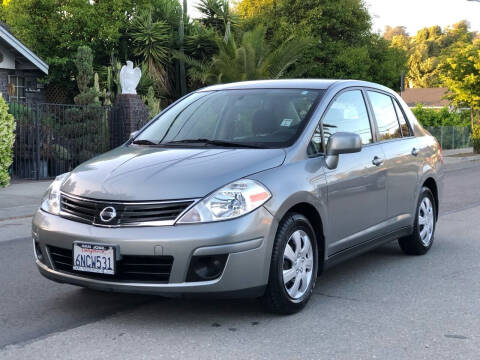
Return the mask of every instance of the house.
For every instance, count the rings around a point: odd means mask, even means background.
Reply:
[[[450,102],[448,99],[444,99],[449,89],[445,88],[408,88],[402,92],[401,96],[406,103],[409,107],[413,107],[419,104],[426,108],[440,109],[446,106],[450,106]]]
[[[45,90],[42,82],[39,80],[48,74],[48,65],[20,41],[12,35],[8,28],[5,24],[0,22],[0,92],[7,101],[38,102],[45,102]]]

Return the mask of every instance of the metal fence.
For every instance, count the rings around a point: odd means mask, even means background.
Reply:
[[[16,122],[16,139],[14,147],[14,161],[12,167],[12,175],[17,178],[30,179],[47,179],[72,169],[80,163],[106,151],[110,148],[109,137],[109,118],[110,108],[99,105],[78,106],[72,105],[32,103],[33,104],[12,102],[9,106],[9,112],[14,115]]]
[[[48,179],[71,170],[79,164],[113,148],[118,146],[127,140],[131,132],[137,130],[149,120],[148,112],[142,102],[129,101],[129,103],[114,107],[96,104],[88,105],[71,105],[44,103],[29,103],[13,102],[9,103],[9,111],[14,117],[16,121],[16,138],[14,148],[14,160],[11,169],[13,178],[30,179]]]
[[[450,126],[442,126],[438,127],[425,127],[431,134],[437,138],[443,149],[447,150],[450,149],[458,149],[467,148],[472,146],[471,137],[471,131],[470,127]]]

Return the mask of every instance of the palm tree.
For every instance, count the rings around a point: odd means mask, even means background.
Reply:
[[[165,68],[169,58],[169,44],[171,37],[171,28],[166,22],[162,21],[153,22],[152,17],[152,11],[148,10],[142,12],[133,19],[129,30],[134,48],[133,51],[134,55],[140,57],[147,68],[150,75],[161,87],[169,92],[169,82],[167,72]]]
[[[225,39],[218,40],[219,52],[209,62],[201,61],[185,56],[185,61],[190,67],[188,72],[190,79],[203,85],[249,80],[266,79],[276,79],[281,78],[286,75],[287,70],[300,58],[310,43],[308,39],[300,39],[291,37],[287,39],[279,46],[273,49],[269,46],[266,40],[266,29],[261,26],[257,27],[251,31],[244,33],[239,47],[238,48],[232,35],[228,35],[228,25]],[[182,56],[177,53],[176,56]]]
[[[197,10],[202,14],[202,18],[199,19],[206,27],[215,29],[218,32],[223,34],[225,31],[228,23],[235,25],[239,22],[238,16],[230,11],[229,0],[200,0],[198,6],[196,6]]]

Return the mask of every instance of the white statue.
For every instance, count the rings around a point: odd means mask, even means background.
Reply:
[[[140,80],[141,76],[141,69],[137,67],[134,69],[132,61],[127,61],[127,65],[122,66],[120,73],[120,82],[122,90],[122,94],[136,94],[136,88]]]

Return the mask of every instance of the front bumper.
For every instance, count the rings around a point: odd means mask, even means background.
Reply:
[[[263,206],[256,211],[234,220],[213,223],[150,227],[105,228],[76,222],[38,210],[34,216],[32,230],[33,238],[44,255],[42,261],[36,258],[36,264],[41,274],[52,280],[101,290],[140,293],[172,294],[177,293],[235,293],[257,289],[261,290],[267,284],[271,253],[275,234],[278,224],[274,218]],[[127,255],[168,255],[174,258],[168,283],[136,282],[113,281],[82,276],[82,273],[66,272],[55,269],[54,263],[49,255],[48,246],[53,246],[65,249],[71,249],[74,241],[114,245],[119,249],[120,256]],[[192,256],[229,254],[222,274],[217,279],[206,281],[187,282],[186,278]]]

